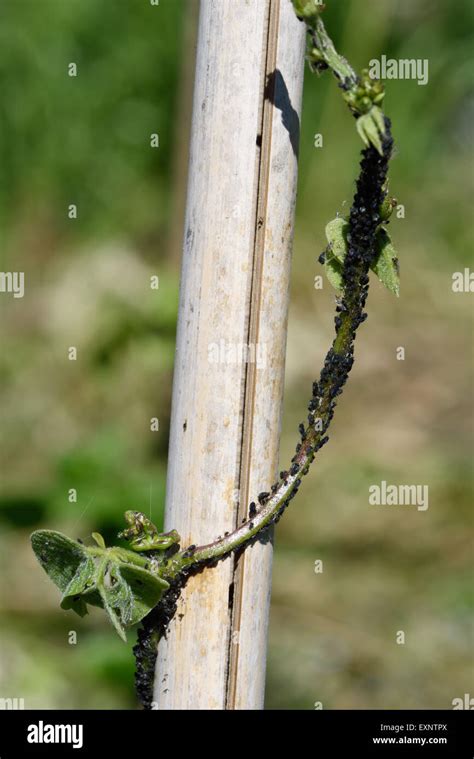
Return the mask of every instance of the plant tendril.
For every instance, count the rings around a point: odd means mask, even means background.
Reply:
[[[377,256],[376,235],[382,224],[387,222],[382,210],[387,193],[387,173],[393,147],[390,119],[376,115],[377,137],[369,124],[367,140],[362,136],[367,146],[362,152],[359,175],[348,221],[347,250],[342,267],[342,297],[336,300],[335,337],[325,359],[319,380],[314,382],[306,422],[300,425],[300,439],[288,470],[280,472],[279,480],[266,492],[259,494],[259,509],[254,502],[250,504],[248,517],[236,530],[210,544],[190,547],[167,558],[166,578],[172,584],[156,608],[143,620],[134,651],[136,659],[136,685],[138,697],[145,708],[151,708],[158,640],[167,633],[169,623],[175,614],[178,598],[189,577],[262,538],[271,525],[277,523],[300,487],[302,476],[306,475],[317,453],[329,440],[327,433],[333,416],[338,397],[342,392],[354,362],[354,343],[358,327],[368,318],[365,309],[369,286],[369,271]],[[297,14],[307,24],[310,43],[308,57],[312,70],[319,72],[329,67],[338,79],[346,101],[357,119],[373,117],[373,111],[383,99],[383,89],[379,83],[369,83],[366,74],[358,78],[346,60],[337,53],[320,17],[321,6],[313,0],[293,0]],[[303,8],[308,9],[308,16],[297,12]]]

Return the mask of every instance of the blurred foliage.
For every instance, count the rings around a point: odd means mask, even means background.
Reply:
[[[98,232],[104,235],[140,237],[155,234],[158,226],[166,221],[168,211],[170,163],[173,135],[172,116],[179,71],[179,34],[183,4],[174,0],[163,0],[159,9],[141,0],[40,0],[3,0],[0,9],[0,27],[2,98],[0,107],[2,182],[0,187],[1,227],[8,230],[10,221],[18,221],[29,217],[53,225],[55,234],[71,243],[71,226],[66,215],[55,211],[75,201],[80,207],[81,223],[73,227],[78,237]],[[145,149],[152,133],[159,133],[161,150]],[[77,64],[77,77],[67,75],[70,62]]]
[[[82,537],[94,528],[109,537],[118,529],[125,508],[149,509],[158,524],[162,520],[179,271],[170,243],[177,220],[173,209],[185,183],[177,159],[184,149],[178,98],[184,68],[194,53],[183,45],[184,0],[161,0],[157,8],[141,0],[2,0],[0,7],[0,77],[0,215],[2,270],[28,271],[28,298],[2,299],[0,437],[1,696],[23,696],[28,707],[133,708],[132,653],[110,631],[100,610],[83,621],[59,611],[57,593],[35,563],[27,538],[33,528],[48,526]],[[277,531],[267,685],[267,707],[311,709],[317,700],[327,708],[450,708],[452,699],[470,690],[470,661],[472,454],[472,324],[469,295],[451,292],[451,274],[469,265],[473,88],[470,52],[474,6],[467,0],[452,6],[440,0],[327,2],[327,24],[338,46],[358,69],[380,56],[429,59],[429,85],[397,80],[387,83],[386,110],[393,120],[397,146],[390,190],[406,207],[406,219],[392,221],[390,230],[402,262],[401,298],[396,302],[374,280],[369,307],[370,319],[359,336],[356,365],[332,426],[331,442]],[[306,401],[333,332],[333,291],[313,289],[327,221],[351,205],[360,141],[328,73],[317,79],[306,73],[281,462],[290,459]],[[409,507],[368,507],[368,487],[381,481],[430,484],[430,508],[424,513]],[[80,209],[77,222],[67,219],[67,206],[75,201]],[[160,434],[148,432],[151,416],[160,418]],[[150,149],[150,133],[160,135],[160,149]],[[81,358],[74,364],[66,358],[72,344]],[[406,645],[395,644],[396,630],[406,631]],[[314,148],[314,133],[324,136],[324,150]],[[151,290],[149,277],[160,275],[160,290]],[[406,361],[396,361],[396,347],[405,346]],[[78,77],[67,76],[69,62],[78,64]],[[67,500],[70,487],[77,487],[77,504]],[[77,631],[78,645],[68,643],[70,627]],[[323,559],[324,573],[314,574],[315,560]]]

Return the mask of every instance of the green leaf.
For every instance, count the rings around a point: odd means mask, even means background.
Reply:
[[[169,586],[168,582],[147,568],[147,560],[125,549],[117,547],[101,548],[101,540],[97,541],[99,547],[87,547],[57,532],[42,530],[33,533],[31,538],[33,549],[43,568],[62,592],[61,608],[73,610],[81,616],[87,614],[87,604],[101,607],[105,610],[121,639],[126,640],[125,628],[137,623],[153,609]],[[143,562],[144,566],[139,566],[133,562]]]
[[[106,594],[101,591],[101,595],[103,603],[103,607],[106,612],[116,631],[122,640],[126,643],[126,633],[120,619],[120,610],[112,606],[108,601]]]
[[[333,256],[341,263],[343,262],[347,251],[347,239],[346,239],[349,228],[349,223],[344,217],[336,217],[326,225],[325,233]]]
[[[382,136],[385,135],[385,129],[386,131],[384,115],[382,110],[376,105],[373,105],[369,113],[379,132]]]
[[[369,147],[370,143],[365,131],[365,125],[367,118],[366,114],[357,118],[356,123],[356,127],[358,132],[366,147]]]
[[[39,530],[32,534],[31,539],[33,550],[41,565],[56,586],[64,593],[74,577],[79,567],[88,557],[85,547],[58,532],[46,530]]]
[[[336,217],[326,225],[325,233],[328,241],[328,247],[326,251],[325,266],[325,270],[328,280],[335,289],[339,291],[343,290],[342,279],[343,264],[347,249],[347,235],[349,228],[349,222],[343,217]]]
[[[103,606],[120,637],[125,641],[126,637],[124,626],[125,609],[129,607],[131,603],[131,592],[127,584],[120,575],[119,564],[112,561],[106,561],[104,569],[101,573],[98,585]]]
[[[96,543],[99,547],[104,549],[106,548],[105,543],[103,536],[99,533],[93,531],[92,536],[92,537]]]
[[[376,240],[378,256],[371,268],[377,276],[380,281],[394,294],[399,298],[400,284],[398,261],[395,249],[388,233],[383,227],[378,231]]]
[[[155,607],[163,594],[169,587],[169,583],[148,571],[133,565],[121,565],[120,571],[123,578],[131,589],[132,603],[128,612],[129,615],[127,624],[133,625],[138,622]]]
[[[87,615],[87,604],[82,595],[96,589],[96,566],[92,557],[87,557],[78,567],[74,576],[64,592],[61,602],[61,608],[66,609],[71,609],[80,615],[81,617]]]
[[[374,107],[372,107],[371,111],[359,117],[356,122],[356,128],[363,141],[367,147],[371,143],[382,156],[383,154],[382,145],[378,123],[378,114],[373,114]],[[380,109],[376,109],[381,113]]]
[[[305,19],[309,24],[312,20],[314,22],[322,10],[322,7],[318,0],[292,0],[297,17]]]
[[[342,264],[335,258],[334,257],[330,258],[327,258],[325,262],[325,271],[328,279],[331,284],[336,290],[341,291],[343,290],[343,281],[342,276],[343,268]]]
[[[126,564],[119,561],[109,560],[99,584],[99,590],[103,605],[119,635],[125,640],[125,628],[137,623],[153,609],[159,601],[164,591],[169,588],[169,583],[145,569],[131,564]]]

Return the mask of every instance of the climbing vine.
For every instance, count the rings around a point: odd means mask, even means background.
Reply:
[[[336,50],[326,30],[320,14],[325,7],[316,0],[292,0],[298,19],[306,24],[308,35],[307,57],[311,70],[319,74],[329,68],[336,78],[345,101],[356,120],[356,128],[364,144],[355,193],[349,215],[335,219],[326,226],[327,247],[320,257],[329,281],[337,291],[334,339],[328,351],[318,380],[314,382],[306,420],[299,427],[300,439],[288,469],[280,472],[279,480],[249,505],[248,516],[238,528],[209,544],[180,547],[180,535],[174,530],[163,535],[141,512],[129,511],[124,515],[128,526],[119,536],[127,543],[127,548],[119,546],[106,547],[101,534],[93,533],[94,545],[87,545],[50,530],[37,530],[31,537],[33,549],[40,563],[62,593],[61,607],[85,615],[88,604],[104,608],[120,637],[125,640],[125,629],[141,621],[135,648],[137,693],[144,708],[151,708],[154,672],[159,638],[164,635],[175,612],[178,597],[189,576],[212,566],[235,550],[243,550],[277,522],[297,492],[317,453],[328,441],[328,431],[339,396],[342,392],[354,362],[354,343],[359,326],[367,317],[365,307],[368,294],[370,269],[394,293],[399,295],[398,263],[387,229],[394,202],[388,195],[387,173],[393,145],[390,122],[381,109],[385,89],[381,82],[372,80],[365,69],[359,77]]]

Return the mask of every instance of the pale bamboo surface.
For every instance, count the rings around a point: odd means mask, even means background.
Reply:
[[[276,480],[285,359],[290,264],[297,174],[297,152],[304,60],[304,26],[296,18],[289,0],[202,0],[199,23],[188,188],[172,408],[165,529],[178,528],[184,545],[209,542],[235,527],[247,513],[248,504]],[[271,583],[272,544],[268,541],[251,546],[237,561],[234,556],[192,578],[187,584],[168,635],[159,645],[154,697],[157,709],[259,709],[263,707],[268,617]],[[250,346],[249,361],[233,360],[241,345]]]

